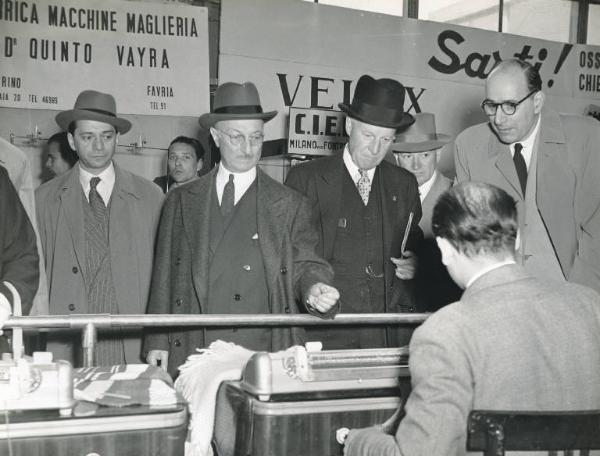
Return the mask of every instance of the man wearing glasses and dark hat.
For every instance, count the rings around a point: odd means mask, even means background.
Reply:
[[[121,169],[113,160],[119,135],[128,132],[132,123],[117,116],[115,99],[112,95],[86,89],[78,95],[74,109],[59,113],[56,117],[57,124],[68,133],[69,144],[77,153],[79,161],[72,169],[44,184],[36,192],[36,209],[48,278],[50,314],[138,314],[144,312],[149,291],[155,234],[163,198],[159,188],[150,181]],[[116,329],[99,332],[95,356],[95,365],[107,365],[140,362],[141,334],[139,330]],[[79,342],[79,334],[49,333],[48,348],[59,359],[66,359],[80,365]]]
[[[318,209],[317,224],[321,232],[321,241],[318,252],[331,263],[335,273],[334,285],[340,290],[340,302],[344,313],[416,312],[413,278],[417,260],[412,252],[422,236],[418,224],[421,217],[421,207],[416,180],[412,174],[383,160],[391,148],[397,131],[405,128],[413,123],[413,117],[404,111],[405,89],[400,82],[389,79],[375,79],[365,74],[358,81],[351,105],[340,103],[340,107],[347,115],[345,126],[349,139],[343,153],[315,160],[292,168],[285,183],[307,195]],[[406,345],[410,337],[411,328],[386,328],[374,327],[345,327],[341,329],[311,329],[309,335],[312,340],[322,340],[325,349],[366,348]]]
[[[540,277],[580,283],[600,291],[600,192],[597,187],[600,174],[600,129],[594,119],[581,116],[559,114],[544,107],[545,97],[540,76],[536,68],[523,61],[514,59],[500,62],[489,74],[486,83],[486,98],[481,105],[490,122],[469,128],[456,137],[455,162],[458,182],[470,180],[494,184],[507,192],[517,201],[520,233],[519,259],[529,272]]]
[[[333,272],[329,264],[315,253],[319,235],[312,223],[311,205],[305,197],[273,180],[258,168],[264,138],[263,125],[276,116],[277,111],[263,112],[256,87],[250,82],[240,84],[229,82],[219,86],[215,94],[213,111],[200,117],[200,124],[209,130],[221,154],[221,160],[217,168],[195,181],[170,192],[161,216],[148,313],[257,314],[292,314],[305,310],[320,317],[332,317],[337,310],[338,291],[331,286]],[[218,339],[236,343],[252,350],[277,351],[305,341],[301,328],[288,328],[213,328],[179,331],[154,331],[148,334],[144,348],[149,364],[159,364],[174,375],[190,354]]]

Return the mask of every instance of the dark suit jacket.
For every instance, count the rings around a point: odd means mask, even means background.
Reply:
[[[167,175],[162,175],[164,176],[159,176],[154,179],[153,182],[160,187],[163,192],[163,193],[167,193],[168,189],[172,184],[174,182],[172,178],[171,177]]]
[[[216,168],[208,174],[193,182],[170,191],[161,215],[148,309],[148,313],[184,314],[205,312],[209,280],[209,235],[211,199],[215,190]],[[328,264],[314,252],[319,237],[313,225],[310,204],[303,196],[275,181],[257,169],[257,210],[258,240],[265,267],[271,312],[276,314],[299,313],[306,299],[310,287],[317,282],[332,283],[333,272]],[[145,339],[144,352],[152,350],[169,350],[169,372],[174,375],[177,369],[196,348],[204,346],[203,330],[186,330],[182,331],[150,331]],[[273,328],[272,333],[272,350],[279,350],[304,341],[303,331],[299,328]],[[338,309],[334,308],[327,316],[333,315]]]
[[[395,267],[389,257],[399,257],[402,240],[410,212],[414,213],[407,249],[414,251],[423,234],[418,225],[421,215],[421,207],[416,179],[407,171],[384,161],[378,166],[380,188],[382,203],[383,242],[384,250],[384,276],[386,295],[385,312],[403,312],[415,310],[415,300],[412,281],[403,281],[395,278]],[[342,154],[318,159],[293,167],[288,174],[285,184],[306,195],[316,207],[317,226],[321,233],[318,253],[328,260],[332,257],[339,216],[341,198],[343,173],[347,173]]]
[[[598,188],[598,181],[600,174],[600,129],[596,120],[589,117],[560,114],[543,108],[538,141],[537,168],[537,205],[566,279],[589,286],[600,292],[600,192]],[[454,155],[458,182],[470,180],[484,182],[498,186],[508,193],[517,201],[520,218],[524,215],[524,201],[508,145],[501,143],[486,122],[469,128],[456,137]]]
[[[542,281],[529,275],[519,265],[504,265],[478,278],[467,288],[460,301],[445,307],[434,314],[416,330],[410,344],[410,369],[413,388],[405,407],[405,414],[395,435],[384,434],[379,427],[351,431],[346,442],[346,456],[425,455],[429,456],[464,455],[466,451],[466,426],[468,413],[473,409],[494,410],[583,410],[600,408],[600,389],[597,382],[600,377],[599,337],[600,331],[600,295],[586,287],[562,282]]]
[[[0,166],[0,291],[12,304],[13,300],[11,291],[2,283],[6,281],[13,285],[19,294],[22,304],[22,315],[28,315],[32,305],[33,299],[38,287],[39,271],[39,260],[34,230],[16,191],[11,182],[5,168]]]

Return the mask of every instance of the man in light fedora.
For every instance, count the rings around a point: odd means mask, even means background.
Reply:
[[[116,103],[112,95],[86,89],[78,95],[73,109],[59,113],[56,117],[57,124],[68,133],[68,141],[79,157],[78,163],[71,170],[40,186],[36,192],[37,216],[48,278],[50,313],[66,315],[91,313],[132,314],[143,313],[147,302],[151,273],[155,234],[163,198],[159,188],[151,182],[122,169],[113,161],[119,135],[127,132],[131,127],[130,121],[117,116]],[[139,363],[141,351],[141,332],[137,330],[116,329],[109,331],[99,331],[95,365],[106,365],[124,363]],[[76,364],[80,362],[79,334],[49,333],[48,348],[60,359],[68,359]]]
[[[419,224],[424,234],[424,238],[419,244],[417,251],[419,261],[415,279],[418,298],[418,311],[423,312],[437,311],[440,307],[460,299],[461,291],[451,278],[441,261],[441,257],[432,233],[431,220],[434,206],[439,196],[452,185],[452,181],[443,175],[437,168],[442,147],[451,141],[451,136],[436,131],[435,116],[431,113],[420,113],[415,115],[415,123],[406,130],[397,136],[392,148],[391,159],[399,166],[411,172],[417,180],[423,215]]]
[[[315,253],[319,235],[312,224],[311,206],[305,197],[273,180],[258,168],[264,136],[263,125],[277,115],[276,111],[263,112],[256,87],[250,81],[242,84],[227,82],[217,87],[212,112],[200,116],[200,125],[209,130],[222,156],[219,166],[197,180],[170,192],[164,207],[159,228],[148,313],[291,314],[305,310],[321,317],[331,317],[337,310],[338,291],[331,286],[333,273],[330,265]],[[217,339],[233,342],[252,350],[276,351],[304,341],[303,330],[295,328],[211,328],[195,330],[153,331],[146,336],[144,349],[149,363],[167,368],[174,377],[178,368],[195,349],[207,346]]]
[[[340,103],[339,107],[347,114],[345,125],[349,138],[343,153],[315,160],[291,168],[285,183],[307,195],[318,209],[317,222],[321,235],[321,241],[318,252],[332,264],[335,274],[334,284],[341,292],[340,302],[344,312],[351,313],[415,312],[415,305],[412,280],[416,261],[412,252],[422,235],[418,225],[421,215],[421,209],[416,180],[410,173],[383,160],[391,148],[396,133],[413,123],[413,117],[404,111],[405,89],[400,82],[389,79],[375,79],[365,74],[358,80],[351,105]],[[413,328],[345,327],[341,329],[311,330],[310,338],[323,341],[325,349],[366,348],[406,345]],[[402,252],[403,237],[409,223],[410,213],[412,217],[406,249]]]

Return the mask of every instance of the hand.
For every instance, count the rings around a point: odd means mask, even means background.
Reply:
[[[7,299],[0,292],[0,335],[4,334],[3,333],[1,329],[5,323],[11,315],[12,314],[10,305]]]
[[[326,313],[334,307],[340,296],[338,289],[320,282],[315,284],[310,288],[308,297],[307,298],[307,305],[321,313]]]
[[[168,359],[169,355],[168,351],[164,350],[150,350],[147,355],[146,359],[148,364],[161,367],[162,369],[166,371],[168,366]],[[158,365],[160,361],[160,366]]]
[[[404,252],[404,257],[398,258],[391,257],[391,261],[396,267],[395,274],[399,279],[404,280],[409,280],[413,278],[415,274],[417,263],[416,257],[413,252],[409,251]]]

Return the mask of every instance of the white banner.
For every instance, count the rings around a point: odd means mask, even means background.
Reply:
[[[182,116],[195,116],[209,109],[208,34],[207,9],[171,3],[163,5],[140,2],[97,0],[78,1],[74,0],[39,0],[27,1],[5,0],[0,2],[0,107],[59,110],[72,109],[76,97],[81,90],[92,89],[110,93],[116,97],[119,114],[132,114]]]

